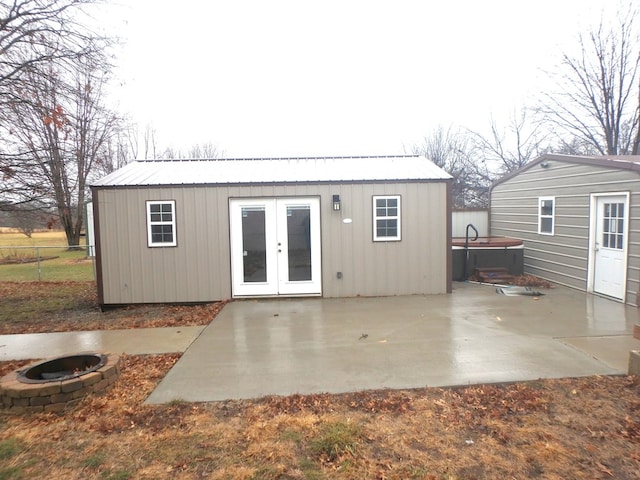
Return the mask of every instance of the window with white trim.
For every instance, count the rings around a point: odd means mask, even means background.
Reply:
[[[175,215],[175,200],[168,200],[164,201],[146,201],[147,217],[147,221],[148,247],[159,247],[176,246]]]
[[[397,241],[401,240],[401,200],[399,195],[394,195],[390,196],[373,196],[373,241]]]
[[[555,213],[555,197],[539,197],[538,202],[538,233],[544,235],[554,235]]]

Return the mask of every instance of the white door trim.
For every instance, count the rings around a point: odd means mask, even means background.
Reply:
[[[276,199],[276,208],[278,264],[278,295],[321,295],[321,287],[320,224],[319,209],[320,203],[318,197],[292,197]],[[288,208],[308,207],[310,216],[308,245],[311,255],[311,279],[302,281],[289,281],[287,272],[289,269],[288,238],[286,234],[287,228]]]
[[[279,197],[229,198],[230,245],[232,296],[238,297],[317,295],[321,295],[321,246],[320,223],[320,197],[304,196],[306,197]],[[264,237],[265,247],[264,269],[266,274],[265,281],[245,281],[244,262],[242,213],[247,206],[265,211]],[[309,211],[309,234],[306,242],[311,254],[310,280],[290,281],[289,261],[288,208],[307,207]]]
[[[230,199],[229,204],[230,238],[231,269],[232,277],[232,296],[259,295],[273,295],[273,287],[277,282],[277,275],[274,269],[266,268],[266,281],[260,282],[244,283],[244,270],[242,236],[242,209],[247,207],[264,210],[265,214],[265,265],[269,266],[275,264],[276,254],[275,247],[276,243],[275,230],[275,222],[267,221],[275,215],[275,203],[266,201],[262,198],[243,199]]]
[[[628,266],[629,219],[630,215],[630,194],[627,190],[626,192],[614,192],[592,193],[590,198],[589,230],[587,276],[587,292],[592,293],[599,293],[594,290],[595,285],[596,275],[595,267],[596,259],[595,260],[597,238],[598,200],[608,197],[624,197],[625,201],[624,234],[623,241],[624,248],[623,261],[623,277],[622,281],[623,289],[619,298],[624,303],[626,300],[626,289]]]

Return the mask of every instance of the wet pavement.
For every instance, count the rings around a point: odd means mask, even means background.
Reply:
[[[0,335],[0,361],[13,360],[40,359],[89,352],[102,352],[136,354],[156,354],[178,352],[186,350],[202,331],[204,326],[194,327],[124,329],[120,330],[42,333],[34,334]]]
[[[326,392],[336,393],[369,389],[461,385],[475,383],[520,381],[547,378],[626,373],[629,351],[640,349],[640,342],[632,337],[633,324],[638,322],[638,309],[609,300],[562,287],[544,291],[542,297],[497,295],[494,287],[467,283],[455,283],[452,295],[333,299],[318,298],[246,300],[229,303],[211,324],[204,329],[148,399],[148,403],[165,403],[173,400],[209,401],[258,397],[271,394],[281,395]]]
[[[640,341],[632,337],[633,324],[640,323],[639,309],[563,287],[545,290],[542,297],[497,295],[495,287],[455,282],[452,295],[333,299],[313,298],[246,300],[230,302],[208,326],[15,335],[0,335],[0,361],[19,359],[39,359],[91,351],[136,354],[185,352],[148,399],[148,403],[165,403],[173,400],[209,401],[258,397],[271,394],[286,395],[294,393],[343,392],[371,389],[461,385],[473,383],[522,381],[545,378],[627,373],[629,350],[640,350]]]

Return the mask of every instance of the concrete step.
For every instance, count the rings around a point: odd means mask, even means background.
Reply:
[[[485,283],[504,284],[508,284],[513,282],[514,276],[508,273],[507,269],[503,267],[482,267],[474,269],[474,273],[478,280]]]

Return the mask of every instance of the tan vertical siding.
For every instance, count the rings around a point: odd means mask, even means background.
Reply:
[[[607,167],[559,161],[550,160],[548,169],[536,164],[494,187],[491,194],[490,234],[524,239],[525,271],[558,283],[583,290],[587,290],[589,245],[590,195],[595,193],[618,192],[630,192],[630,206],[627,285],[626,290],[627,303],[635,305],[640,275],[640,219],[638,215],[640,199],[640,180],[636,172]],[[538,198],[544,196],[555,196],[555,228],[553,236],[538,234]]]
[[[103,297],[104,304],[112,304],[213,301],[231,297],[229,218],[229,198],[308,196],[319,196],[321,200],[322,276],[323,296],[334,297],[446,293],[448,248],[446,182],[410,183],[361,183],[277,185],[100,189],[98,198]],[[146,200],[175,200],[177,247],[149,248],[147,244],[145,204]],[[372,209],[372,195],[401,195],[402,239],[398,242],[373,242]],[[332,197],[335,193],[341,196],[342,209],[339,213],[332,210]],[[344,218],[352,218],[352,224],[343,223]],[[342,272],[342,279],[337,279],[337,272]]]
[[[213,190],[186,188],[162,188],[158,189],[102,189],[99,196],[101,257],[104,303],[111,304],[180,302],[196,302],[230,298],[230,269],[228,259],[228,226],[226,208],[222,217]],[[146,200],[176,200],[176,225],[177,247],[148,248],[147,241],[145,204]]]

